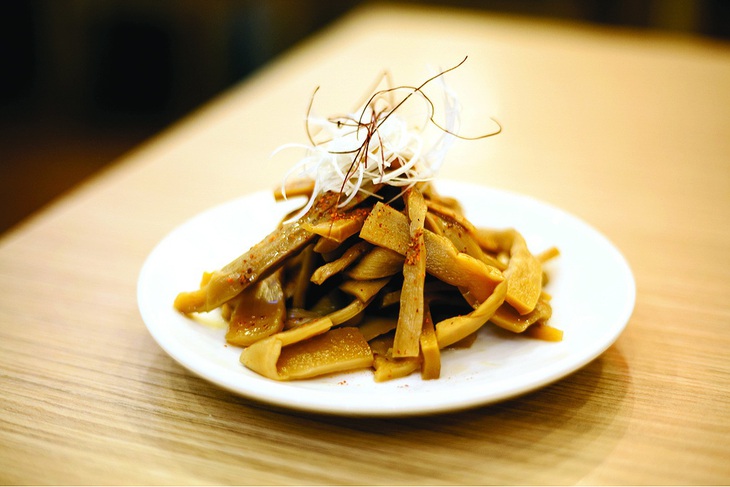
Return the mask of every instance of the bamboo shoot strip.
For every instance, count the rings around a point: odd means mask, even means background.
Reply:
[[[249,285],[275,270],[288,258],[302,250],[306,245],[315,239],[317,235],[305,229],[303,223],[315,224],[331,220],[339,195],[335,193],[327,193],[321,196],[315,205],[300,220],[282,224],[266,237],[240,256],[219,270],[212,273],[209,280],[196,291],[182,292],[176,297],[174,305],[177,310],[184,313],[201,312],[208,312],[220,306],[237,295]],[[349,207],[352,208],[368,197],[363,194],[352,200]],[[348,207],[339,212],[344,213]]]
[[[439,346],[442,349],[457,342],[478,330],[491,318],[504,301],[507,289],[507,281],[503,281],[495,289],[492,295],[473,311],[466,315],[448,318],[436,324],[436,335]]]
[[[373,247],[366,242],[362,241],[351,246],[337,259],[331,262],[324,264],[315,270],[311,278],[312,283],[320,285],[333,276],[341,272],[347,268],[364,253]]]
[[[521,314],[530,313],[535,307],[541,294],[543,277],[541,260],[529,251],[524,237],[517,231],[513,229],[498,230],[482,229],[477,229],[475,236],[481,246],[494,252],[509,253],[509,262],[504,274],[509,284],[506,301],[516,309]],[[553,253],[558,253],[556,249]]]
[[[406,250],[405,261],[403,268],[403,275],[404,279],[400,301],[400,309],[392,352],[394,357],[417,357],[420,352],[419,340],[423,326],[424,310],[424,286],[426,274],[426,249],[424,241],[424,222],[427,209],[422,193],[414,186],[406,194],[406,209],[408,214],[410,242]]]
[[[466,254],[460,253],[449,240],[424,229],[424,239],[426,250],[426,269],[429,274],[447,283],[465,290],[480,303],[487,299],[497,285],[504,280],[502,272]],[[409,224],[406,216],[389,206],[378,202],[366,220],[360,233],[361,238],[373,244],[390,249],[405,256],[410,240]]]

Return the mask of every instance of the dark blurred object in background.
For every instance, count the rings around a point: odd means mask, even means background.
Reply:
[[[30,3],[22,2],[7,2],[0,4],[0,59],[4,65],[3,73],[0,77],[0,106],[5,107],[30,96],[34,87],[36,56],[34,11]]]
[[[358,2],[354,0],[291,1],[173,0],[6,0],[0,3],[0,172],[0,234],[55,197],[247,75],[296,42],[343,14]]]
[[[301,39],[323,27],[365,0],[216,0],[211,2],[199,0],[6,0],[0,3],[0,130],[0,233],[79,181],[246,76]],[[723,0],[541,0],[464,0],[458,1],[416,0],[400,2],[483,9],[491,11],[678,32],[724,40],[730,38],[730,3]]]

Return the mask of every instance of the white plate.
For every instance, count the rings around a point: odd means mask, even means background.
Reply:
[[[221,268],[269,233],[293,204],[276,204],[268,192],[255,193],[207,211],[191,219],[164,238],[150,254],[141,271],[138,284],[138,301],[141,315],[153,337],[168,354],[187,369],[224,388],[250,398],[293,409],[348,415],[393,416],[442,412],[472,407],[506,399],[544,386],[568,375],[595,359],[617,339],[629,320],[635,302],[635,283],[629,266],[618,250],[603,236],[585,223],[561,210],[528,197],[495,189],[450,181],[439,181],[436,187],[441,194],[457,196],[466,210],[468,218],[478,226],[495,228],[514,227],[524,235],[531,250],[536,253],[554,245],[560,249],[561,257],[547,264],[551,279],[547,289],[553,296],[553,315],[549,324],[564,330],[564,341],[555,343],[515,336],[487,324],[471,349],[446,351],[442,355],[442,378],[424,382],[418,374],[385,383],[375,383],[369,370],[303,381],[279,382],[264,378],[245,368],[239,361],[240,349],[224,343],[224,330],[202,325],[177,313],[172,304],[177,293],[197,288],[202,271]]]

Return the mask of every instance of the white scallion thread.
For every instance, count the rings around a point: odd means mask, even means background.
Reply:
[[[292,148],[305,149],[305,156],[285,174],[282,184],[282,193],[286,198],[286,182],[292,178],[314,180],[314,188],[312,196],[307,203],[290,221],[298,219],[310,209],[319,195],[330,191],[343,194],[339,206],[347,205],[363,188],[364,183],[383,184],[405,188],[420,182],[430,181],[436,176],[453,141],[460,109],[456,96],[448,88],[441,77],[441,87],[443,92],[445,125],[437,128],[439,135],[429,147],[427,129],[433,129],[434,106],[419,88],[402,88],[380,91],[360,110],[347,116],[334,118],[325,118],[309,115],[307,122],[314,136],[313,145],[289,144],[279,147],[275,153]],[[405,104],[420,104],[421,116],[406,115]],[[406,94],[395,104],[391,98],[399,92]]]

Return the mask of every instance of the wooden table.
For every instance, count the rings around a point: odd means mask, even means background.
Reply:
[[[3,483],[58,484],[268,484],[273,483],[364,484],[721,484],[730,481],[730,197],[730,46],[701,40],[541,22],[477,13],[370,7],[358,10],[321,35],[307,41],[123,159],[0,240],[0,479]],[[149,335],[136,307],[136,280],[147,254],[170,231],[199,211],[247,193],[275,187],[292,161],[269,156],[281,143],[305,141],[302,120],[314,87],[320,86],[316,109],[325,114],[352,108],[385,68],[402,84],[420,83],[434,67],[452,66],[467,54],[470,60],[448,79],[465,106],[462,126],[477,131],[494,115],[505,128],[497,138],[455,143],[441,176],[525,193],[563,208],[597,228],[623,252],[634,271],[638,294],[633,315],[621,338],[599,358],[563,380],[526,396],[467,411],[430,417],[352,419],[279,410],[233,395],[192,375],[167,356]]]

